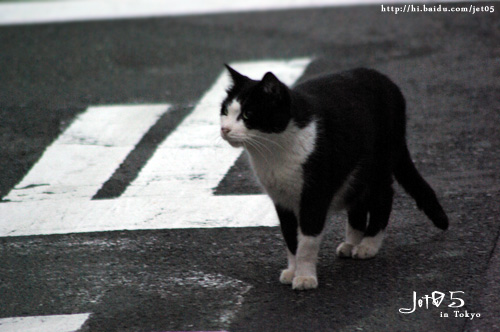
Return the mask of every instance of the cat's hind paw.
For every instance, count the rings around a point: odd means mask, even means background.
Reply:
[[[316,277],[314,276],[297,276],[293,279],[292,288],[295,290],[303,290],[314,289],[318,287],[318,282]]]
[[[352,252],[352,258],[357,259],[370,259],[375,257],[379,250],[379,248],[377,247],[362,243],[358,245],[353,247]]]
[[[344,242],[343,242],[337,247],[336,252],[337,256],[343,258],[348,258],[352,257],[352,253],[354,246],[354,245]]]
[[[295,276],[295,270],[291,269],[286,269],[281,272],[280,279],[279,279],[282,284],[292,284],[293,280]]]

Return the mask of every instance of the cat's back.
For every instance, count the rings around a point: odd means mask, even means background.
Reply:
[[[314,98],[325,98],[329,99],[333,97],[344,99],[360,96],[370,96],[376,94],[386,94],[387,92],[400,94],[398,87],[385,75],[373,69],[365,68],[357,68],[351,70],[330,74],[326,74],[315,77],[305,81],[296,86],[291,90],[297,93]]]
[[[341,150],[345,152],[341,158],[351,161],[348,168],[361,158],[369,159],[374,155],[371,151],[389,149],[390,145],[383,142],[404,140],[405,130],[405,101],[398,87],[386,76],[373,69],[359,68],[334,74],[329,74],[310,79],[296,86],[292,91],[300,102],[295,104],[294,110],[295,118],[316,121],[318,130],[321,134],[316,142],[317,155],[327,155],[336,153]]]
[[[404,135],[405,118],[405,100],[399,88],[388,77],[373,69],[357,68],[351,70],[319,76],[300,83],[291,90],[297,100],[301,100],[294,109],[297,119],[305,118],[310,119],[315,118],[321,122],[324,126],[348,131],[357,128],[357,132],[364,131],[368,140],[373,138],[372,134],[376,131],[381,132],[385,130],[394,130],[399,136]]]

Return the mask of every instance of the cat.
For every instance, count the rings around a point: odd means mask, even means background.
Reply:
[[[267,72],[260,81],[251,79],[225,64],[232,81],[221,107],[221,137],[234,147],[243,147],[248,154],[251,166],[259,182],[274,203],[287,249],[288,267],[280,273],[280,283],[291,284],[294,290],[317,289],[316,265],[325,222],[330,212],[345,209],[348,216],[345,241],[338,246],[336,252],[339,257],[366,259],[374,257],[381,247],[393,202],[393,176],[401,184],[437,228],[448,229],[448,219],[433,190],[415,168],[406,143],[406,129],[405,100],[399,88],[386,76],[372,69],[361,68],[317,77],[290,88],[283,83],[271,72]]]

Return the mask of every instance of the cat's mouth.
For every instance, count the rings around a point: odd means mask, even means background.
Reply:
[[[233,147],[239,147],[243,146],[244,140],[241,138],[232,136],[232,135],[222,132],[221,135],[222,138],[226,141]]]
[[[222,137],[233,147],[242,147],[243,145],[243,141],[241,140],[236,139],[227,137]]]
[[[243,146],[243,142],[232,141],[228,140],[228,143],[233,147],[238,148],[236,147],[241,147]]]

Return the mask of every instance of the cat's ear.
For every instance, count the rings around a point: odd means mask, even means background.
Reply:
[[[267,72],[263,77],[261,81],[261,85],[263,90],[266,94],[274,95],[278,95],[282,92],[283,85],[279,80],[273,73],[269,72]]]
[[[227,69],[235,86],[237,86],[241,85],[247,81],[250,80],[249,78],[241,74],[235,70],[227,64],[225,64],[225,66]]]

